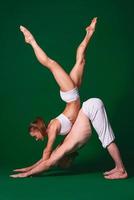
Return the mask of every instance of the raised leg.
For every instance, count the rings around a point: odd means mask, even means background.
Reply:
[[[46,67],[51,71],[54,76],[55,79],[59,86],[62,91],[67,91],[73,89],[75,85],[74,84],[71,78],[63,69],[57,62],[47,56],[47,55],[40,47],[37,43],[35,39],[31,33],[25,27],[21,26],[20,25],[20,29],[23,33],[25,38],[26,43],[30,44],[31,45],[38,60],[42,65]]]
[[[77,87],[80,87],[82,80],[84,70],[85,62],[85,55],[87,47],[92,36],[95,30],[95,27],[97,22],[97,18],[94,18],[91,23],[86,29],[86,35],[83,40],[80,44],[78,48],[77,47],[76,58],[76,62],[73,68],[70,73],[70,76],[71,78],[74,82]]]

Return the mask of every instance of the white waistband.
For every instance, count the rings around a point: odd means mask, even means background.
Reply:
[[[78,88],[76,87],[71,90],[65,92],[61,91],[60,92],[61,99],[66,102],[71,102],[76,100],[80,97],[79,96]]]

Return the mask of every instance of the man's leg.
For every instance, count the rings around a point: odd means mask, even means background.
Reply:
[[[101,142],[103,147],[107,149],[113,160],[115,164],[115,168],[112,170],[108,172],[104,173],[104,177],[108,179],[118,179],[125,178],[127,177],[127,173],[123,164],[120,154],[119,150],[116,144],[113,142],[115,138],[113,131],[109,122],[105,108],[103,103],[101,99],[97,98],[92,98],[84,102],[82,107],[83,111],[90,120],[93,126],[96,131]]]
[[[115,163],[115,168],[109,171],[104,173],[104,177],[107,179],[117,179],[121,178],[119,179],[127,178],[128,176],[123,163],[121,157],[119,150],[117,146],[113,141],[111,144],[107,146],[107,149],[108,151]]]
[[[20,30],[23,32],[25,39],[26,43],[30,44],[31,45],[38,60],[41,64],[49,69],[52,73],[61,90],[63,91],[67,91],[73,89],[75,86],[71,78],[63,69],[57,62],[47,56],[47,54],[40,48],[32,34],[26,28],[22,26],[20,26]]]
[[[77,87],[80,87],[82,80],[84,70],[85,62],[85,55],[87,47],[92,36],[95,30],[95,27],[97,22],[97,18],[94,18],[91,23],[86,29],[86,35],[83,40],[80,44],[77,50],[76,55],[76,62],[73,68],[70,73],[70,76],[71,78],[74,82]]]

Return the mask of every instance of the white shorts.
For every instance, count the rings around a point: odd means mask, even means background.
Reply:
[[[83,112],[90,120],[97,133],[99,138],[101,142],[103,147],[106,148],[115,138],[114,134],[108,119],[104,105],[101,99],[97,98],[91,98],[89,99],[83,103],[82,108]]]

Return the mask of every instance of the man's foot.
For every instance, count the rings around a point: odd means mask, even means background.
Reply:
[[[106,175],[103,177],[106,179],[124,179],[128,177],[128,175],[126,171],[118,171],[120,170],[113,172],[112,174]]]
[[[92,35],[95,30],[95,28],[97,21],[97,17],[94,17],[96,18],[92,18],[94,19],[92,20],[90,25],[86,27],[87,34]]]
[[[117,171],[119,171],[116,166],[115,168],[109,171],[104,172],[103,175],[109,175],[116,172]]]
[[[23,34],[25,38],[25,42],[31,44],[34,42],[35,42],[35,40],[33,36],[30,32],[31,31],[27,31],[29,30],[24,27],[25,26],[20,26],[20,30]]]

